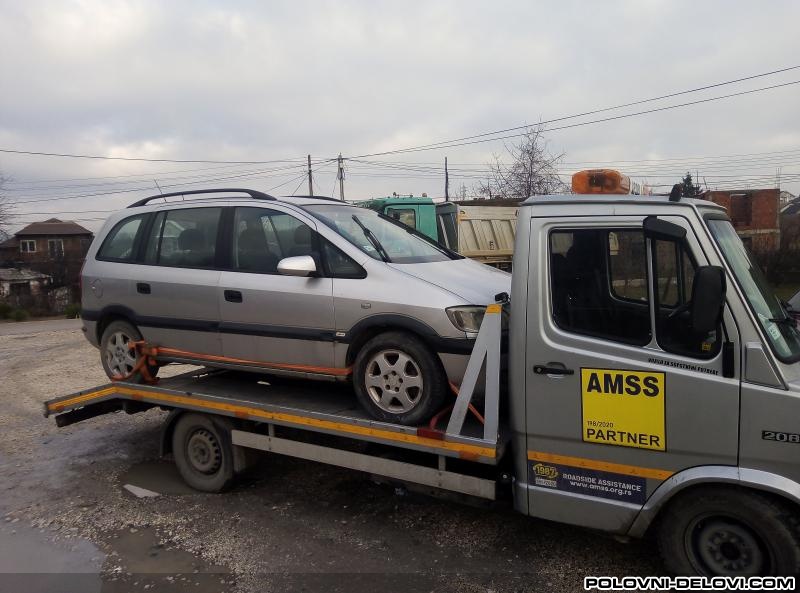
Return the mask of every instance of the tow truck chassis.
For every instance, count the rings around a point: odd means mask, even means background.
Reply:
[[[45,417],[53,415],[59,427],[108,413],[122,411],[134,413],[156,407],[172,411],[163,433],[168,435],[177,416],[185,412],[195,412],[214,418],[225,417],[231,419],[221,423],[229,434],[225,440],[232,446],[271,452],[330,464],[491,500],[495,499],[497,480],[488,469],[499,464],[511,438],[499,425],[499,395],[501,305],[490,305],[478,336],[461,388],[457,393],[445,430],[436,427],[446,410],[436,416],[427,427],[413,427],[376,421],[361,412],[348,385],[274,379],[254,374],[202,369],[163,379],[152,385],[114,382],[47,401],[44,405]],[[484,413],[469,415],[473,395],[482,367],[486,377]],[[329,435],[336,444],[332,445],[309,442],[308,433]],[[376,453],[351,450],[354,443],[380,445]],[[448,463],[457,459],[478,463]]]

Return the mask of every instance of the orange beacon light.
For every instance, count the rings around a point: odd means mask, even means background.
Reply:
[[[610,169],[593,169],[578,172],[572,175],[572,191],[576,194],[631,194],[631,182],[629,177],[622,174],[618,171]]]

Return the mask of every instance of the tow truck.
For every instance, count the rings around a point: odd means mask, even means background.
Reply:
[[[590,169],[572,177],[577,194],[531,197],[520,206],[515,239],[512,291],[487,307],[462,384],[453,387],[453,401],[424,426],[410,427],[374,421],[361,413],[346,385],[323,386],[203,368],[147,385],[114,382],[44,402],[44,413],[61,426],[120,411],[135,413],[155,407],[168,411],[161,435],[162,453],[172,455],[184,480],[199,491],[218,492],[228,487],[257,451],[299,457],[492,501],[509,492],[515,509],[524,515],[568,523],[634,538],[655,531],[667,571],[685,575],[800,575],[800,330],[768,287],[738,237],[724,209],[705,201],[670,196],[632,195],[623,175],[613,171]],[[157,363],[157,347],[148,354]]]

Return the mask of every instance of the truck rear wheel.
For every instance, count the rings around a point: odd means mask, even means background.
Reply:
[[[414,425],[424,422],[441,408],[447,389],[447,380],[437,356],[420,340],[414,336],[403,332],[387,332],[371,338],[358,352],[353,369],[353,379],[355,392],[362,406],[370,415],[379,420],[407,425]]]
[[[800,520],[795,509],[775,497],[755,491],[721,487],[688,492],[672,501],[661,517],[658,532],[659,545],[664,564],[670,572],[681,575],[729,576],[784,575],[800,574]]]
[[[230,433],[228,429],[207,416],[195,413],[185,413],[177,420],[172,437],[172,450],[176,465],[184,481],[193,488],[205,492],[220,492],[229,486],[234,476],[234,467],[233,452]]]

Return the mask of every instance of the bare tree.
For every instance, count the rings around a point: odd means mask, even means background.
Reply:
[[[511,163],[504,163],[499,155],[494,155],[494,162],[489,164],[491,171],[486,182],[479,182],[478,193],[486,198],[526,198],[530,196],[569,192],[569,186],[563,182],[558,174],[558,166],[565,153],[554,155],[550,153],[541,126],[534,126],[529,128],[516,144],[505,145],[506,157]]]

